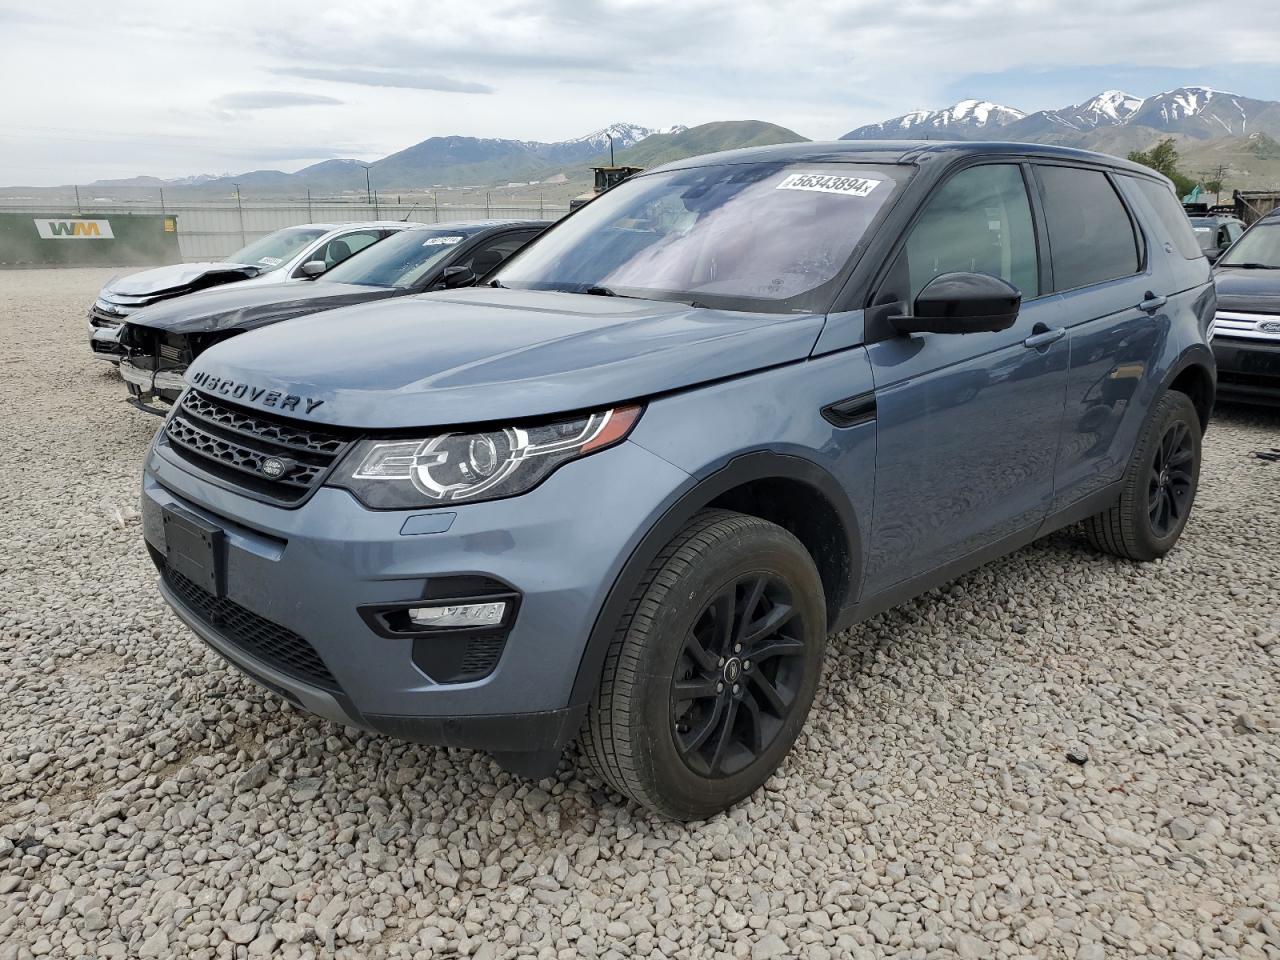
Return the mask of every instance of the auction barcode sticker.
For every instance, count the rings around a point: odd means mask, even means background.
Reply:
[[[785,189],[827,193],[858,197],[866,197],[883,181],[871,178],[830,175],[814,172],[801,172],[788,175],[775,189]]]

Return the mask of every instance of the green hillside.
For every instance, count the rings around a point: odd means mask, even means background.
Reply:
[[[760,121],[745,120],[706,123],[678,133],[653,135],[635,145],[616,154],[616,163],[650,168],[669,162],[703,154],[738,148],[792,142],[805,142],[809,139],[782,126]],[[597,163],[608,162],[605,154]]]

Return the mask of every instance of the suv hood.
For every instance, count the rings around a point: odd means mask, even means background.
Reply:
[[[261,272],[255,266],[223,262],[177,264],[141,271],[112,281],[103,292],[105,296],[118,295],[133,297],[144,297],[160,295],[175,296],[205,287],[255,277]]]
[[[1219,308],[1268,313],[1280,313],[1280,270],[1268,269],[1248,269],[1221,267],[1214,271],[1214,281]]]
[[[206,333],[233,330],[246,330],[270,323],[337,307],[406,294],[404,290],[363,285],[314,282],[310,283],[238,284],[200,292],[178,299],[163,301],[138,312],[127,318],[131,325],[180,334]]]
[[[224,341],[201,354],[187,371],[186,381],[202,390],[251,407],[279,411],[289,397],[288,415],[333,425],[378,429],[438,426],[536,417],[604,406],[807,358],[825,322],[821,314],[754,314],[698,308],[679,303],[578,294],[479,288],[461,291],[427,294],[336,310]]]

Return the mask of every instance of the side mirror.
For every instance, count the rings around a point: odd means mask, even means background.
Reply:
[[[303,263],[299,269],[300,274],[304,277],[313,279],[327,271],[327,266],[324,260],[313,260]]]
[[[938,275],[924,287],[916,298],[912,315],[891,317],[889,321],[896,331],[903,334],[923,333],[957,334],[1000,331],[1010,328],[1016,321],[1020,310],[1021,294],[1017,288],[1003,280],[987,274],[957,272]]]
[[[451,289],[473,285],[477,278],[471,268],[464,266],[451,266],[443,270],[440,281],[436,285],[437,289]]]

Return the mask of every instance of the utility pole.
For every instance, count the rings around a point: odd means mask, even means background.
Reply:
[[[372,196],[370,176],[370,166],[364,166],[363,168],[366,174],[366,201],[367,205],[372,205]]]
[[[77,215],[81,215],[82,213],[80,196],[78,188],[78,185],[74,185],[75,194],[77,210]]]
[[[240,183],[234,183],[235,187],[240,231],[243,248],[247,243],[244,227],[243,211],[240,187]]]

